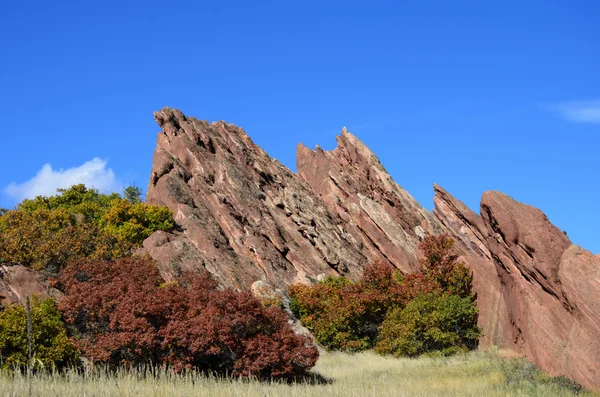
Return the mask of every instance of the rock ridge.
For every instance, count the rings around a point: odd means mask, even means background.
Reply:
[[[446,233],[456,240],[456,253],[473,271],[473,286],[478,295],[479,323],[485,333],[479,345],[508,348],[524,355],[553,375],[565,375],[587,387],[600,389],[600,291],[600,258],[574,245],[541,211],[495,191],[482,193],[480,216],[438,185],[434,185],[434,213],[425,209],[389,175],[374,153],[345,128],[337,139],[338,146],[332,151],[297,145],[297,174],[272,158],[253,142],[243,129],[222,121],[211,123],[186,116],[176,109],[165,108],[154,114],[160,127],[147,196],[147,203],[165,205],[173,210],[177,228],[173,233],[157,232],[144,242],[144,250],[158,262],[163,276],[168,279],[183,271],[209,270],[223,286],[247,290],[259,279],[279,289],[293,283],[313,283],[321,275],[345,275],[356,280],[369,262],[384,261],[406,273],[419,270],[418,244],[426,235]]]

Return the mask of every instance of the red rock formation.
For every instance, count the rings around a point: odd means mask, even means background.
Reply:
[[[144,242],[145,250],[158,261],[166,278],[179,271],[206,268],[224,285],[247,289],[257,280],[264,280],[278,288],[294,282],[312,282],[321,274],[345,274],[355,279],[367,263],[382,259],[408,273],[418,269],[418,242],[427,234],[449,233],[457,242],[456,247],[459,256],[473,271],[480,312],[479,323],[483,330],[482,346],[495,345],[512,349],[523,354],[552,374],[566,375],[588,387],[600,389],[600,266],[600,258],[576,246],[537,209],[521,204],[496,191],[483,194],[480,217],[439,186],[435,186],[435,210],[432,216],[390,177],[374,154],[353,135],[344,130],[338,139],[338,146],[334,151],[311,150],[299,144],[297,155],[298,176],[294,174],[255,145],[242,129],[222,122],[212,124],[187,117],[177,110],[163,109],[154,115],[162,130],[158,137],[147,201],[156,204],[164,204],[173,210],[178,228],[174,233],[157,232]]]
[[[496,345],[510,348],[524,355],[552,375],[565,375],[590,388],[600,388],[600,379],[597,375],[600,367],[600,260],[581,248],[576,246],[536,208],[522,204],[499,192],[485,192],[482,198],[481,209],[482,217],[477,215],[436,185],[435,208],[434,213],[458,242],[465,261],[474,271],[474,289],[478,292],[479,322],[484,331],[483,345]]]
[[[295,282],[311,282],[320,274],[348,274],[357,278],[367,260],[358,241],[343,229],[343,222],[330,214],[323,202],[312,194],[309,187],[276,160],[271,158],[249,138],[241,128],[223,122],[209,123],[186,117],[179,111],[166,108],[154,115],[162,130],[158,138],[147,199],[148,203],[166,205],[174,211],[179,230],[175,234],[157,233],[143,243],[147,251],[161,263],[163,274],[168,278],[170,273],[188,269],[206,268],[224,285],[247,289],[255,280],[266,280],[278,287]]]
[[[479,297],[477,301],[480,314],[477,322],[483,330],[483,335],[480,341],[480,346],[484,347],[497,346],[507,348],[512,347],[512,338],[510,334],[510,322],[507,308],[502,291],[502,287],[490,252],[486,245],[486,240],[488,232],[482,219],[465,205],[453,197],[441,187],[434,185],[434,214],[443,224],[447,233],[455,239],[460,260],[467,264],[473,272],[473,288]]]
[[[562,231],[551,224],[546,216],[538,209],[522,204],[499,192],[485,192],[482,198],[481,211],[483,220],[488,230],[487,244],[494,260],[512,325],[510,332],[515,350],[524,354],[534,362],[553,375],[563,374],[588,387],[600,389],[600,281],[600,261],[590,253],[572,244]]]
[[[25,304],[27,296],[33,295],[37,295],[41,297],[57,296],[59,292],[49,287],[40,279],[40,275],[35,271],[14,263],[5,263],[0,265],[0,309],[14,303]]]
[[[326,203],[330,211],[339,216],[344,222],[344,229],[360,241],[363,251],[371,261],[387,261],[406,273],[419,269],[418,244],[423,235],[442,232],[442,228],[435,218],[419,205],[410,194],[396,184],[373,153],[353,135],[344,129],[341,135],[337,138],[338,146],[334,151],[326,152],[318,147],[313,151],[300,144],[297,150],[297,166],[299,174],[312,188],[313,192]]]

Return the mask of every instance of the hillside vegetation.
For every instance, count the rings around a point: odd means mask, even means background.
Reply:
[[[14,209],[0,211],[0,262],[16,262],[39,271],[56,274],[70,261],[85,259],[99,259],[108,260],[129,255],[133,249],[141,246],[143,240],[156,230],[168,231],[174,227],[172,212],[165,207],[151,206],[142,202],[140,197],[141,191],[134,187],[127,188],[122,196],[116,193],[104,195],[81,184],[67,189],[58,189],[58,194],[51,196],[39,196],[31,200],[26,199]]]
[[[169,283],[162,278],[155,263],[148,257],[132,254],[154,230],[168,231],[174,227],[172,212],[164,207],[148,205],[140,201],[140,190],[133,188],[126,189],[123,196],[116,194],[105,195],[79,184],[67,189],[59,190],[57,195],[25,200],[14,209],[0,214],[0,262],[16,262],[39,271],[63,294],[59,299],[33,299],[33,322],[32,357],[29,357],[26,313],[22,307],[13,304],[0,313],[0,366],[22,371],[32,369],[39,371],[54,369],[64,371],[70,368],[81,368],[81,357],[94,365],[102,365],[113,370],[151,365],[168,365],[175,372],[190,370],[241,377],[290,378],[302,376],[317,362],[318,351],[308,337],[294,334],[283,311],[274,307],[265,307],[251,293],[220,289],[209,273],[181,274]]]

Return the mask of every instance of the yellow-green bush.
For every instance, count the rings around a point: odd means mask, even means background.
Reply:
[[[469,297],[462,298],[456,295],[431,293],[419,296],[411,301],[403,308],[398,307],[390,310],[380,328],[379,337],[374,349],[379,353],[397,356],[415,356],[435,352],[442,355],[449,355],[475,349],[481,332],[477,326],[478,313],[475,302]]]
[[[115,193],[107,195],[81,185],[76,185],[68,189],[58,189],[59,194],[49,197],[39,196],[32,200],[25,200],[14,209],[0,213],[0,263],[12,261],[39,270],[46,270],[56,274],[69,260],[90,259],[109,260],[126,255],[134,248],[140,246],[145,238],[157,230],[171,230],[174,225],[171,211],[167,208],[148,205],[139,201],[131,190],[126,199]]]
[[[133,203],[125,199],[117,199],[112,201],[110,206],[101,218],[99,223],[103,230],[121,240],[137,245],[141,245],[144,240],[157,230],[168,230],[172,229],[174,225],[171,211],[165,207],[151,206],[141,202]]]
[[[31,365],[37,368],[63,368],[67,366],[76,364],[79,356],[78,352],[68,337],[56,301],[52,298],[43,300],[33,297],[31,304],[32,334],[32,346],[33,358]],[[2,368],[25,368],[28,364],[28,346],[26,310],[22,305],[12,304],[0,312],[0,364]]]

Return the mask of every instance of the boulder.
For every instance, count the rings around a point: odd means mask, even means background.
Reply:
[[[12,304],[20,304],[24,305],[28,296],[35,295],[45,298],[50,297],[57,297],[60,292],[48,286],[48,284],[42,280],[39,273],[16,263],[2,263],[0,266],[0,309]]]

